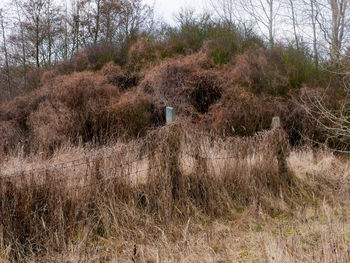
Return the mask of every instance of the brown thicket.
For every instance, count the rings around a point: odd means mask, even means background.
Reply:
[[[198,119],[199,114],[204,114],[208,112],[213,104],[221,98],[221,93],[220,72],[211,68],[213,63],[204,53],[200,52],[195,54],[177,59],[170,59],[163,62],[150,70],[146,71],[145,76],[139,87],[144,92],[152,96],[159,107],[172,106],[176,108],[179,117],[183,119],[187,118],[194,119]]]
[[[15,148],[19,142],[26,146],[28,152],[40,149],[49,149],[53,150],[67,141],[76,142],[80,140],[84,142],[95,140],[105,142],[114,138],[126,136],[132,137],[144,134],[147,129],[162,122],[162,117],[158,118],[160,110],[155,107],[151,97],[138,94],[137,90],[125,91],[136,85],[136,77],[128,75],[117,66],[108,65],[99,73],[87,72],[76,73],[54,77],[50,72],[44,76],[42,88],[25,96],[19,97],[2,106],[1,115],[1,128],[9,130],[3,132],[1,143],[6,148]]]
[[[148,129],[164,124],[164,107],[169,106],[176,107],[178,119],[191,121],[209,130],[213,130],[223,135],[233,135],[250,136],[269,127],[273,116],[279,115],[293,145],[297,144],[306,139],[325,140],[320,129],[301,107],[299,97],[303,94],[314,93],[314,88],[294,88],[292,84],[302,80],[301,76],[295,74],[296,66],[285,62],[286,52],[280,47],[267,51],[257,47],[251,47],[241,55],[236,56],[228,65],[216,66],[206,53],[205,48],[191,55],[166,59],[138,72],[130,72],[113,63],[106,64],[99,72],[81,72],[73,62],[71,70],[62,64],[62,70],[59,65],[41,75],[41,88],[29,94],[18,97],[0,107],[0,126],[4,131],[1,139],[2,151],[7,152],[20,144],[25,146],[28,152],[42,148],[53,150],[65,142],[92,141],[103,143],[121,137],[127,138],[144,136]],[[83,52],[74,58],[83,70],[90,67],[87,57]],[[332,94],[326,94],[328,100],[332,103]],[[80,59],[87,62],[86,66]]]

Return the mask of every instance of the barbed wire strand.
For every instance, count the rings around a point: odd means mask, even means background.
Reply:
[[[26,176],[31,174],[35,172],[38,173],[60,169],[65,169],[74,168],[85,165],[93,165],[102,160],[100,159],[96,160],[87,160],[83,162],[76,164],[67,166],[59,167],[56,165],[46,167],[42,168],[29,169],[20,171],[17,171],[12,173],[8,173],[4,174],[6,176],[0,176],[3,178],[12,178]],[[140,158],[139,157],[133,160],[123,163],[117,164],[120,166],[124,166],[128,165],[147,159],[149,156],[149,154]],[[113,158],[115,153],[113,155],[105,156],[100,156],[96,155],[95,157],[101,157],[103,161],[104,160],[111,159]],[[69,161],[71,162],[66,162],[69,163],[73,163],[73,161]],[[82,159],[78,159],[76,160],[80,160]]]

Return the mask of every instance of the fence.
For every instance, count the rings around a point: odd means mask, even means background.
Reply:
[[[232,155],[220,156],[213,156],[205,155],[206,151],[199,149],[203,147],[194,141],[201,138],[210,138],[211,134],[201,133],[192,130],[190,138],[192,140],[191,147],[182,147],[185,149],[175,149],[180,142],[179,138],[174,145],[169,145],[169,141],[164,141],[156,145],[153,145],[146,155],[140,155],[140,148],[134,159],[120,161],[124,159],[122,151],[128,149],[128,146],[120,147],[107,155],[97,154],[86,156],[65,162],[61,162],[43,167],[16,171],[9,173],[0,173],[0,180],[3,181],[36,176],[43,178],[49,174],[53,174],[56,176],[55,180],[63,181],[65,179],[75,180],[73,169],[82,168],[75,174],[84,175],[85,183],[76,183],[75,187],[82,188],[91,186],[94,184],[102,184],[121,175],[127,177],[147,173],[153,170],[158,170],[178,162],[179,155],[188,157],[196,162],[200,159],[213,161],[238,159],[238,153],[248,152],[244,154],[252,156],[263,149],[258,149],[260,144],[263,148],[270,147],[271,152],[277,157],[279,170],[282,176],[287,172],[286,155],[287,152],[282,129],[280,129],[280,122],[278,117],[273,119],[271,132],[270,130],[249,138],[233,138],[228,145],[233,145],[229,151]],[[101,174],[114,174],[109,176],[104,176],[92,184],[87,183],[86,178],[91,177],[97,171]],[[166,132],[169,139],[173,137],[174,127],[176,128],[178,124],[170,124],[162,131],[161,138]],[[166,163],[151,161],[155,154],[165,155],[162,158],[167,158]],[[140,164],[145,160],[147,168],[143,168],[139,169]],[[164,146],[164,142],[167,146],[167,152],[158,150]],[[223,141],[217,145],[226,147],[227,141]],[[183,162],[181,165],[192,168],[194,167]],[[170,169],[168,173],[175,174],[178,172]],[[263,143],[261,142],[268,137],[267,142]],[[81,181],[82,175],[77,179]]]

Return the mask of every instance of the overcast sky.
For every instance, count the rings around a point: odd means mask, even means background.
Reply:
[[[174,20],[174,15],[178,13],[181,9],[182,8],[190,8],[195,10],[200,13],[204,9],[206,0],[143,0],[145,4],[146,3],[152,5],[154,4],[155,10],[155,14],[157,17],[161,17],[165,19],[168,23],[172,23]],[[0,0],[0,8],[4,7],[6,2],[9,2],[9,0]],[[61,0],[56,0],[59,1]]]
[[[199,12],[203,11],[205,7],[205,0],[144,0],[144,2],[151,5],[154,3],[155,10],[155,14],[157,17],[161,17],[165,19],[166,21],[170,23],[174,21],[174,15],[178,13],[181,9],[182,8],[190,8],[195,10]]]

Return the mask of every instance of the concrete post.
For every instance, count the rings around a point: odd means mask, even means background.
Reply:
[[[176,117],[176,110],[172,107],[166,107],[165,111],[166,117],[166,123],[173,123],[171,122],[175,121]]]
[[[280,118],[278,117],[274,117],[272,120],[271,128],[273,129],[277,129],[281,127]]]

